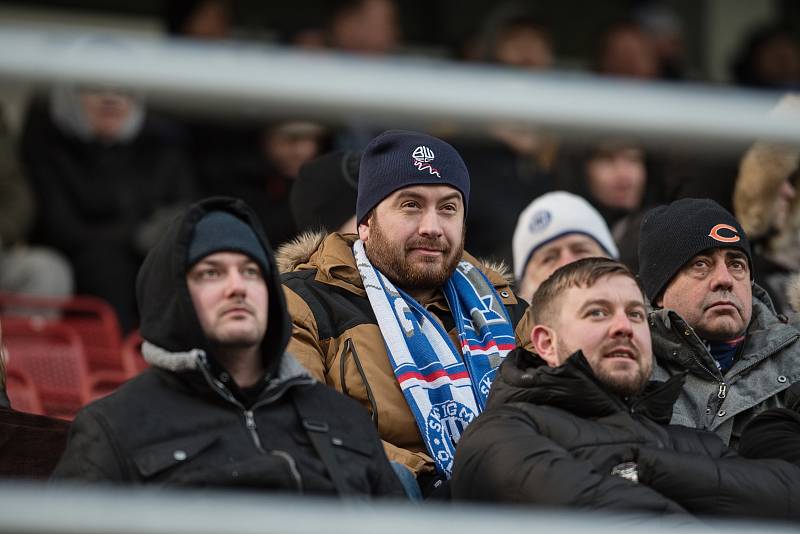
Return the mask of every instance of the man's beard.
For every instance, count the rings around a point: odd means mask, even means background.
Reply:
[[[377,221],[377,217],[373,215],[370,225],[370,236],[365,246],[370,263],[397,286],[406,290],[424,290],[435,289],[443,286],[455,270],[463,254],[464,236],[463,231],[461,241],[455,249],[444,238],[438,239],[430,239],[419,237],[404,243],[391,243]],[[443,262],[438,261],[411,263],[407,261],[406,255],[412,248],[424,247],[442,251]]]
[[[639,353],[638,368],[638,372],[634,375],[626,375],[620,376],[619,373],[613,373],[607,367],[599,365],[593,365],[589,358],[584,354],[595,376],[604,386],[609,392],[620,397],[630,397],[638,394],[642,391],[649,381],[652,370],[652,366],[644,365]],[[577,351],[570,349],[563,343],[561,339],[557,339],[557,348],[559,355],[559,361],[564,362]]]

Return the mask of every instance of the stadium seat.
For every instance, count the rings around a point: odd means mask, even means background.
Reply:
[[[38,392],[32,379],[20,368],[13,367],[6,370],[6,383],[7,393],[13,410],[41,415],[45,414],[43,406]]]
[[[88,296],[78,296],[65,299],[56,299],[9,293],[0,293],[0,313],[5,316],[27,317],[50,322],[60,322],[68,325],[79,335],[83,343],[88,366],[92,373],[102,372],[102,380],[114,379],[121,383],[126,377],[121,356],[121,336],[120,327],[113,308],[100,298]]]
[[[36,386],[45,414],[70,420],[79,409],[91,399],[90,378],[81,338],[70,326],[57,322],[4,316],[2,320],[3,338],[8,354],[7,368],[12,373],[16,368],[28,376]]]

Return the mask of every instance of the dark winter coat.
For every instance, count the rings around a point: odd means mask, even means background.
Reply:
[[[740,440],[738,452],[743,456],[751,458],[780,458],[800,466],[800,384],[794,384],[786,393],[786,407],[774,408],[765,411],[752,419],[745,428]]]
[[[461,499],[575,506],[583,509],[630,510],[660,514],[736,514],[779,518],[800,517],[800,469],[780,460],[760,461],[744,460],[725,447],[712,433],[666,424],[681,387],[681,376],[664,383],[651,383],[640,396],[626,401],[608,392],[595,376],[580,351],[557,368],[548,367],[539,357],[520,348],[506,358],[491,391],[488,409],[471,424],[459,443],[451,486],[454,498]],[[611,474],[614,468],[629,462],[637,465],[638,483]]]
[[[283,352],[292,332],[275,266],[264,235],[251,210],[242,201],[218,198],[196,204],[174,224],[147,257],[138,277],[137,291],[142,317],[143,350],[152,367],[111,395],[84,408],[75,419],[65,453],[53,476],[60,478],[186,486],[236,486],[295,492],[329,494],[336,492],[331,477],[312,444],[296,406],[303,404],[314,415],[313,420],[329,427],[326,438],[343,473],[348,494],[402,496],[402,490],[384,454],[376,432],[366,412],[355,402],[316,382],[291,356]],[[261,348],[267,373],[264,387],[254,398],[239,389],[216,359],[199,323],[185,280],[187,251],[195,225],[207,211],[226,210],[246,221],[256,232],[267,253],[268,324]]]
[[[0,402],[0,478],[14,478],[37,479],[46,478],[50,475],[64,450],[69,423],[59,419],[15,411]],[[4,394],[0,390],[0,398]]]

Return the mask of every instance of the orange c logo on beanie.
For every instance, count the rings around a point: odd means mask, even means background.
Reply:
[[[726,224],[718,224],[713,227],[708,235],[713,239],[720,242],[727,243],[732,243],[740,241],[741,237],[739,236],[736,228],[730,225]],[[733,235],[729,236],[722,235],[720,232],[722,230],[726,230],[733,233]]]

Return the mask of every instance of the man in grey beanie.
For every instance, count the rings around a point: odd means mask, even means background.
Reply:
[[[279,254],[288,306],[293,322],[293,335],[287,349],[319,380],[361,402],[371,413],[389,458],[418,478],[424,495],[450,476],[455,446],[464,428],[481,412],[498,364],[519,340],[513,331],[525,311],[525,303],[517,300],[502,273],[482,265],[463,251],[466,212],[470,190],[469,174],[458,152],[444,141],[422,133],[394,130],[379,135],[366,147],[360,163],[356,211],[358,234],[331,234],[283,248]]]
[[[714,431],[727,443],[736,448],[745,425],[756,415],[769,408],[783,406],[786,390],[800,378],[800,328],[777,314],[765,290],[753,283],[752,260],[748,238],[737,220],[716,202],[706,199],[682,199],[653,209],[643,217],[639,245],[640,279],[653,308],[649,316],[656,362],[653,379],[663,380],[680,373],[687,373],[684,388],[673,412],[672,423]]]

